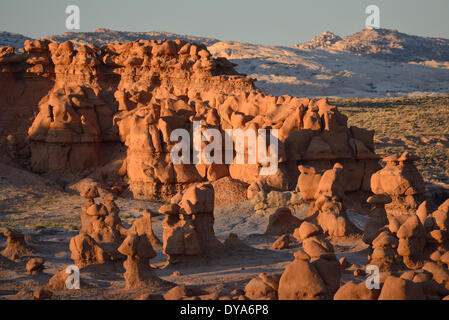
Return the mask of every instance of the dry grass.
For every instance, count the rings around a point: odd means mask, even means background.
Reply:
[[[398,98],[330,99],[330,103],[338,106],[340,111],[349,117],[348,124],[368,129],[375,130],[376,152],[381,155],[389,155],[407,150],[414,152],[422,158],[417,163],[419,169],[427,181],[438,181],[449,183],[449,95],[434,97],[410,98]]]

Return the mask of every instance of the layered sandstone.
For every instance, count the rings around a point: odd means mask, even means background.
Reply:
[[[250,195],[262,191],[294,189],[299,174],[298,163],[314,169],[315,175],[320,175],[337,161],[344,166],[345,191],[369,190],[370,175],[378,169],[377,157],[374,153],[373,132],[347,126],[347,118],[324,100],[316,101],[288,96],[275,97],[256,90],[252,79],[237,73],[230,62],[223,58],[212,59],[206,47],[181,40],[143,40],[119,44],[108,44],[101,47],[82,45],[76,48],[70,42],[58,43],[45,40],[26,41],[24,53],[15,53],[11,46],[0,49],[0,80],[3,85],[0,105],[13,110],[0,120],[5,124],[14,117],[27,118],[19,127],[8,125],[2,126],[2,136],[13,135],[33,170],[73,176],[90,174],[97,169],[107,178],[119,179],[119,175],[125,177],[135,198],[153,199],[170,197],[194,183],[217,180],[228,176],[240,183],[251,185]],[[176,142],[169,140],[173,130],[182,128],[191,131],[193,121],[199,121],[203,129],[216,129],[223,134],[226,129],[278,129],[279,164],[276,174],[269,176],[259,176],[259,164],[173,164],[169,154]],[[212,142],[203,140],[203,148]]]

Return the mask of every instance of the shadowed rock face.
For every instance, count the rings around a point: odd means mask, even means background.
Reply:
[[[108,44],[99,48],[92,45],[81,45],[75,49],[70,42],[58,43],[45,40],[26,41],[24,54],[16,54],[11,46],[0,49],[0,81],[11,88],[21,84],[32,86],[33,90],[24,90],[20,102],[24,99],[29,106],[24,111],[28,119],[33,118],[26,135],[23,128],[7,127],[1,135],[14,134],[22,144],[26,137],[31,157],[30,165],[33,170],[74,176],[93,171],[106,163],[125,158],[119,174],[127,175],[130,188],[135,198],[148,199],[167,199],[193,183],[217,180],[226,176],[251,186],[251,194],[261,190],[281,190],[295,186],[299,174],[298,163],[314,168],[319,175],[338,161],[344,166],[345,191],[369,190],[369,178],[378,168],[377,157],[374,153],[373,132],[347,126],[347,118],[324,100],[316,101],[288,96],[277,97],[265,94],[254,87],[252,79],[237,73],[232,63],[222,58],[213,59],[205,46],[178,40],[142,40],[120,44]],[[175,143],[169,140],[173,130],[181,128],[191,131],[193,121],[200,121],[204,128],[217,129],[223,134],[225,129],[279,129],[279,162],[277,174],[269,177],[259,176],[259,165],[191,164],[172,165],[169,154]],[[5,104],[7,98],[16,92],[1,94],[0,104]],[[203,148],[209,143],[203,141]]]

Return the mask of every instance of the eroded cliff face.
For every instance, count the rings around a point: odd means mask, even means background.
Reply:
[[[11,124],[2,128],[2,136],[12,134],[29,146],[32,170],[63,175],[83,175],[116,159],[124,159],[120,173],[126,177],[134,197],[143,199],[168,198],[193,183],[216,180],[228,176],[250,186],[248,196],[261,190],[295,188],[299,173],[298,165],[302,165],[303,170],[312,180],[337,162],[343,165],[346,191],[370,190],[370,175],[379,169],[378,158],[374,153],[373,132],[347,126],[347,118],[324,100],[316,101],[288,96],[277,97],[265,94],[254,87],[253,80],[236,72],[230,62],[223,58],[212,59],[206,47],[181,40],[167,41],[141,41],[122,44],[109,44],[100,48],[90,45],[74,48],[70,42],[26,41],[24,53],[17,53],[10,47],[0,48],[1,83],[0,105],[7,111],[2,113],[1,122]],[[173,164],[169,154],[176,142],[169,141],[172,131],[181,128],[191,131],[193,121],[200,121],[203,130],[213,128],[222,133],[227,129],[279,129],[279,161],[277,174],[270,176],[260,176],[258,164]],[[13,125],[21,111],[27,120],[17,126]],[[210,142],[202,141],[203,148]]]

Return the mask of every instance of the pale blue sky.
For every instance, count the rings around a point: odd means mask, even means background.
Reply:
[[[416,35],[449,38],[449,0],[306,0],[226,0],[220,1],[210,0],[34,0],[0,0],[0,30],[23,34],[34,38],[66,32],[65,25],[66,16],[65,11],[66,5],[77,4],[81,11],[81,31],[91,31],[101,27],[124,31],[166,31],[176,33],[263,44],[282,45],[289,46],[300,41],[307,41],[319,33],[329,30],[341,36],[348,35],[363,29],[365,21],[365,6],[374,4],[380,7],[381,27]]]

